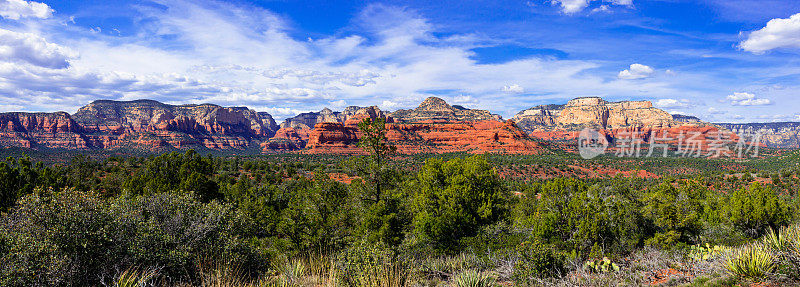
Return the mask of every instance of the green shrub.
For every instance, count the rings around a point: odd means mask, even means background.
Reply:
[[[112,277],[115,273],[112,268],[119,265],[126,252],[126,248],[115,241],[114,235],[124,231],[125,227],[114,224],[115,217],[107,211],[108,204],[100,199],[89,194],[71,191],[67,191],[51,195],[32,195],[24,197],[19,201],[18,206],[2,219],[0,230],[7,243],[7,251],[3,255],[0,266],[0,286],[22,286],[45,285],[51,286],[84,285],[93,285],[98,283],[99,276]]]
[[[168,281],[192,281],[198,278],[197,264],[200,260],[230,262],[242,267],[247,274],[257,274],[256,270],[265,270],[268,261],[265,256],[242,241],[237,233],[239,224],[231,208],[217,203],[203,204],[190,196],[163,193],[145,197],[121,197],[108,201],[88,193],[68,190],[51,194],[43,193],[23,197],[16,208],[0,222],[0,238],[7,242],[0,269],[0,286],[26,286],[37,285],[60,286],[78,286],[99,285],[103,278],[110,280],[116,277],[118,270],[127,270],[131,268],[158,269],[160,275]]]
[[[413,221],[415,234],[421,238],[432,243],[435,248],[450,253],[455,253],[459,249],[458,242],[462,238],[476,235],[481,227],[497,222],[507,212],[505,190],[496,172],[485,156],[474,156],[462,159],[458,158],[446,162],[440,159],[429,159],[417,174],[414,190],[413,209],[415,213]]]
[[[528,284],[533,278],[557,277],[562,275],[566,272],[565,263],[565,254],[556,250],[553,246],[542,243],[538,238],[531,241],[526,241],[519,245],[517,251],[518,259],[514,267],[514,280],[520,284]]]
[[[582,180],[571,178],[559,178],[542,183],[533,185],[518,202],[515,208],[516,225],[523,229],[530,229],[534,235],[550,243],[555,244],[557,248],[571,252],[579,256],[587,257],[593,250],[602,254],[595,254],[601,257],[603,252],[628,252],[641,244],[646,235],[645,223],[638,210],[640,205],[629,193],[627,187],[617,187],[589,186]],[[599,250],[602,245],[606,250]]]
[[[399,287],[408,285],[411,275],[411,269],[408,263],[403,259],[398,257],[396,253],[379,245],[361,243],[352,246],[338,256],[336,264],[336,282],[342,286],[357,287]]]
[[[654,237],[647,240],[647,245],[656,246],[663,249],[667,249],[697,242],[703,226],[705,190],[694,183],[684,184],[676,188],[671,182],[666,181],[658,185],[651,187],[645,196],[644,214],[654,224],[656,233]]]
[[[765,233],[771,228],[776,229],[789,222],[791,213],[789,206],[782,198],[768,187],[763,187],[758,183],[754,183],[747,187],[743,187],[734,191],[731,195],[727,205],[727,209],[731,222],[738,228],[752,238],[756,238]]]

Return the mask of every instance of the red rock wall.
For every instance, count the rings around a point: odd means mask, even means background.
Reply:
[[[427,122],[410,124],[392,123],[386,125],[388,140],[398,147],[398,151],[405,154],[424,153],[466,152],[479,153],[489,152],[533,154],[539,152],[540,146],[531,140],[511,121],[504,122],[489,120],[478,122],[464,122],[442,123]],[[352,124],[330,123],[320,123],[309,133],[308,153],[363,153],[356,145],[360,134],[357,127]]]

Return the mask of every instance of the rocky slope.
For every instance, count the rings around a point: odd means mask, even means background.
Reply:
[[[13,147],[38,148],[42,147],[49,148],[58,148],[81,149],[88,148],[93,146],[92,142],[83,133],[83,128],[70,117],[70,115],[64,112],[46,113],[31,113],[13,112],[11,113],[0,113],[0,146]]]
[[[0,132],[2,136],[0,145],[34,148],[52,148],[85,149],[97,148],[108,149],[127,147],[142,149],[154,149],[166,147],[182,148],[203,147],[215,149],[245,149],[251,147],[253,141],[264,141],[276,133],[277,125],[268,113],[259,113],[243,107],[223,107],[209,104],[176,106],[149,100],[125,101],[115,101],[99,100],[81,108],[74,116],[63,112],[51,113],[0,113]]]
[[[760,134],[760,139],[761,143],[768,147],[779,148],[800,148],[800,122],[777,122],[773,123],[748,123],[742,124],[720,123],[718,125],[735,133],[740,134]]]
[[[469,109],[459,106],[451,106],[442,99],[435,97],[430,97],[425,100],[416,108],[412,110],[399,110],[389,114],[398,122],[424,122],[431,121],[435,122],[470,121],[485,121],[490,120],[501,121],[502,119],[499,115],[495,115],[485,110],[479,110]]]

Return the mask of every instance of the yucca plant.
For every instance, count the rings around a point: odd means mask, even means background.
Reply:
[[[785,246],[783,252],[781,252],[781,257],[785,264],[784,263],[786,274],[790,277],[796,279],[800,279],[800,224],[795,224],[781,230],[781,236],[784,241]]]
[[[455,287],[484,287],[495,286],[496,282],[496,279],[488,273],[480,272],[476,270],[468,270],[458,274],[454,276],[452,281]]]
[[[762,279],[768,274],[775,270],[777,266],[770,248],[762,244],[755,243],[743,246],[730,252],[724,266],[730,274],[750,279],[757,280]]]
[[[277,286],[300,286],[302,285],[301,281],[303,280],[306,273],[306,266],[305,262],[301,259],[296,258],[288,260],[279,265],[278,270],[279,275],[275,281]]]
[[[152,282],[159,272],[155,270],[142,271],[137,269],[128,269],[121,273],[118,277],[115,282],[115,287],[141,287],[153,285]]]
[[[407,265],[400,262],[392,262],[390,263],[378,264],[364,267],[359,275],[357,279],[360,287],[403,287],[408,284],[410,277],[410,270]]]
[[[788,231],[786,227],[782,227],[779,232],[775,232],[773,229],[769,229],[769,230],[762,239],[763,244],[768,247],[777,252],[784,251],[789,247],[789,243],[787,239]]]

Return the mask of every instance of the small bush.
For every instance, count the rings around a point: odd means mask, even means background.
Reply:
[[[556,250],[551,246],[541,242],[538,238],[533,240],[524,242],[518,246],[518,260],[514,267],[514,277],[517,282],[521,284],[528,284],[533,278],[556,277],[565,273],[565,254]]]
[[[397,287],[406,286],[410,280],[411,270],[408,263],[400,258],[392,251],[381,247],[377,245],[371,245],[363,244],[357,244],[348,249],[339,256],[336,265],[336,283],[343,286],[362,287]]]

